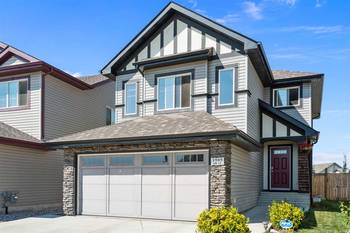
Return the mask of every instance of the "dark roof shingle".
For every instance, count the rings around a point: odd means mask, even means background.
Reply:
[[[184,112],[182,113],[162,114],[137,118],[133,120],[127,120],[117,124],[98,128],[77,133],[62,137],[49,141],[49,143],[80,141],[100,140],[105,139],[121,139],[163,136],[173,136],[200,133],[231,131],[237,130],[236,127],[213,116],[206,112]]]
[[[2,122],[0,122],[0,137],[3,138],[5,138],[19,140],[34,143],[41,143],[41,141],[19,130]]]
[[[293,78],[298,78],[307,77],[315,75],[320,75],[319,73],[309,72],[297,71],[279,70],[274,70],[272,71],[274,79],[277,80]]]
[[[92,75],[79,77],[77,78],[84,82],[90,85],[94,85],[104,81],[109,80],[109,78],[101,74],[96,74],[98,75]]]

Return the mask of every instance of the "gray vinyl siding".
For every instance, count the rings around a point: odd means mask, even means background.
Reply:
[[[247,118],[247,98],[248,94],[246,92],[236,93],[236,106],[228,108],[216,108],[215,98],[212,98],[211,105],[212,115],[222,120],[232,124],[241,130],[247,132],[246,120]],[[242,55],[243,56],[235,56],[224,58],[217,59],[209,62],[209,67],[208,72],[209,76],[209,85],[211,88],[210,93],[216,93],[215,75],[217,66],[231,66],[233,65],[238,66],[237,90],[247,90],[247,57]]]
[[[231,147],[232,156],[231,159],[231,199],[233,206],[238,208],[239,211],[244,211],[253,207],[256,206],[262,185],[263,165],[263,157],[261,152],[250,153],[246,151],[239,147],[232,144]]]
[[[303,95],[301,99],[301,106],[295,107],[297,108],[281,109],[281,110],[286,113],[298,120],[309,125],[313,124],[312,123],[312,117],[311,106],[312,102],[311,97],[311,83],[303,83],[302,86],[302,91]],[[267,103],[274,104],[269,102],[271,102],[271,91],[270,87],[266,87],[265,89],[264,87],[264,99]]]
[[[110,82],[90,90],[81,90],[70,85],[56,78],[49,76],[47,76],[45,80],[45,138],[46,140],[77,132],[86,130],[106,125],[106,106],[114,107],[114,82]]]
[[[295,108],[287,109],[283,109],[281,110],[298,120],[309,125],[312,125],[312,121],[311,102],[311,83],[303,83],[302,87],[303,91],[302,90],[303,95],[301,99],[301,106]]]
[[[143,99],[146,103],[138,105],[138,114],[136,117],[157,114],[157,102],[146,102],[148,101],[157,99],[157,87],[155,84],[156,75],[157,76],[174,72],[179,72],[183,71],[185,72],[194,71],[194,79],[191,80],[192,86],[191,94],[194,95],[203,94],[207,94],[207,61],[202,61],[198,62],[194,62],[180,65],[169,66],[145,71],[143,81],[143,77],[140,72],[129,74],[119,75],[116,79],[116,105],[118,105],[116,112],[118,123],[124,120],[133,119],[134,117],[130,116],[123,116],[124,106],[125,102],[124,99],[123,82],[138,82],[138,100],[140,103]],[[194,111],[207,111],[207,101],[206,96],[200,96],[196,97],[192,97],[192,101],[191,106]]]
[[[30,208],[34,208],[40,205],[61,205],[62,201],[63,153],[62,151],[44,151],[0,144],[0,191],[14,191],[18,192],[18,202],[14,205],[10,205],[10,212],[12,207],[23,209]]]
[[[247,114],[247,131],[248,135],[252,137],[259,142],[260,138],[260,116],[259,99],[263,99],[264,97],[264,88],[261,82],[259,77],[249,59],[248,60],[248,88],[252,96],[248,97]]]
[[[34,137],[40,139],[41,137],[41,81],[42,77],[40,72],[28,74],[13,76],[8,77],[26,77],[30,76],[29,104],[29,108],[27,108],[20,110],[0,111],[0,121],[5,123],[22,131],[33,136]]]
[[[143,89],[143,83],[142,81],[143,77],[141,73],[137,72],[138,73],[134,73],[117,76],[115,84],[115,101],[116,105],[120,105],[116,109],[116,120],[117,118],[119,123],[120,122],[127,119],[133,119],[134,117],[141,116],[144,110],[143,110],[142,106],[138,104],[137,106],[137,110],[138,114],[135,116],[130,116],[124,117],[123,113],[125,108],[125,106],[120,106],[125,104],[124,97],[125,99],[125,94],[123,88],[123,83],[137,83],[137,102],[141,102],[142,101]]]

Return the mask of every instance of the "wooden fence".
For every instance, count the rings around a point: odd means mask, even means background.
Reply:
[[[313,177],[313,191],[313,196],[318,195],[328,200],[350,200],[350,173],[327,173],[325,174],[314,174]]]

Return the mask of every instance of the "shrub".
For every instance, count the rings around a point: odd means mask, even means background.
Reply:
[[[350,225],[350,201],[346,202],[341,202],[339,207],[340,207],[341,214],[342,213],[345,217],[347,226],[348,225]]]
[[[211,208],[210,210],[205,210],[200,214],[198,218],[197,227],[198,233],[246,233],[250,232],[248,225],[248,219],[243,215],[238,213],[237,208]]]
[[[298,229],[304,217],[304,213],[301,209],[297,207],[292,204],[282,201],[283,202],[273,202],[271,206],[269,206],[269,219],[273,227],[273,228],[278,229],[280,228],[279,224],[281,220],[289,220],[293,223],[293,227],[294,229]]]

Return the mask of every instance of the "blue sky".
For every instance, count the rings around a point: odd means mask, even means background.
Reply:
[[[318,0],[258,0],[254,1],[226,0],[215,1],[205,0],[179,0],[178,3],[188,7],[250,37],[263,42],[272,69],[282,69],[321,72],[326,75],[321,119],[315,121],[314,127],[321,131],[320,139],[314,150],[314,161],[319,162],[337,161],[342,163],[343,154],[347,153],[350,161],[350,81],[348,69],[350,65],[350,21],[348,15],[350,11],[350,1]],[[0,40],[19,48],[59,68],[76,75],[95,74],[137,33],[169,2],[164,0],[113,1],[53,0],[48,1],[30,0],[2,0],[1,4],[0,23]]]

